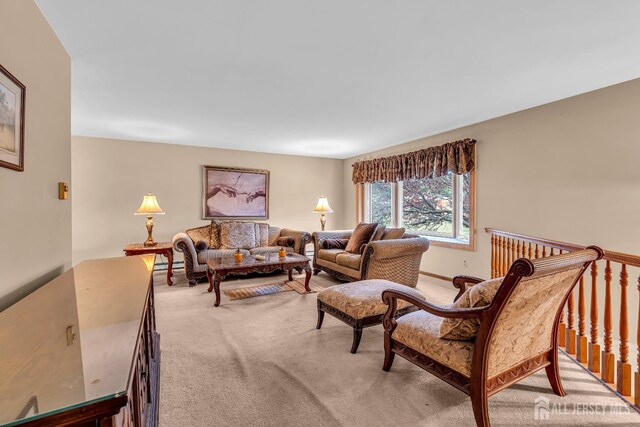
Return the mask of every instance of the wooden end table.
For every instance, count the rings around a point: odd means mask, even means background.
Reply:
[[[209,282],[208,293],[215,289],[215,301],[214,306],[218,307],[220,304],[220,283],[228,274],[241,275],[245,275],[253,273],[269,273],[281,270],[287,270],[289,282],[293,280],[292,273],[293,269],[300,273],[304,270],[306,274],[305,283],[305,291],[310,292],[309,284],[311,275],[310,259],[305,256],[293,253],[289,253],[284,257],[279,257],[277,253],[265,254],[265,260],[257,260],[252,256],[245,256],[242,262],[237,262],[232,258],[226,258],[212,259],[207,261],[207,275]]]
[[[145,246],[141,243],[130,244],[124,247],[125,256],[131,256],[147,254],[158,254],[165,255],[168,259],[167,282],[168,286],[172,286],[173,283],[171,279],[173,275],[172,271],[173,257],[173,244],[170,242],[160,242],[153,246]]]

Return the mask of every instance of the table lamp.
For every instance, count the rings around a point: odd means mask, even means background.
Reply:
[[[325,213],[332,213],[333,211],[330,206],[326,197],[322,196],[318,200],[317,204],[313,211],[313,212],[321,214],[320,223],[321,221],[321,230],[324,231],[325,229],[326,220]]]
[[[163,210],[160,207],[155,196],[150,193],[145,195],[141,205],[135,213],[135,215],[147,215],[147,221],[146,226],[148,233],[148,239],[144,242],[144,246],[155,246],[156,244],[152,238],[153,220],[153,215],[165,214]]]

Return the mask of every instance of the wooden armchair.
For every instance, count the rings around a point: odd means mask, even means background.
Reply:
[[[383,370],[389,371],[397,354],[442,379],[470,396],[477,426],[490,426],[487,398],[545,367],[552,390],[558,395],[565,396],[558,371],[557,340],[559,322],[563,307],[570,293],[588,265],[604,256],[600,248],[592,246],[584,250],[535,260],[519,259],[513,263],[506,276],[494,284],[498,286],[492,301],[487,306],[467,308],[451,308],[434,305],[397,290],[385,290],[381,298],[390,306],[383,319],[385,356]],[[459,319],[476,319],[479,327],[475,340],[452,340],[439,337],[442,318]],[[468,289],[479,283],[481,279],[459,276],[452,282],[460,291],[456,300]],[[394,319],[399,299],[417,306],[419,311]]]

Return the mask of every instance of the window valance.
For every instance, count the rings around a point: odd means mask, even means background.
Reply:
[[[411,179],[436,178],[450,173],[459,174],[464,174],[471,171],[475,166],[475,156],[474,145],[476,141],[472,139],[465,139],[408,153],[357,162],[353,164],[352,179],[354,184],[380,181],[389,182],[396,182]]]

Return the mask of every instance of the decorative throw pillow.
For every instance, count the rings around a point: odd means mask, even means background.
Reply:
[[[469,287],[450,308],[470,308],[486,306],[490,304],[495,296],[504,278],[497,278],[491,280],[485,281]],[[476,337],[479,330],[480,324],[478,318],[461,319],[463,318],[444,318],[440,326],[438,337],[453,340],[470,340]]]
[[[268,233],[268,246],[276,246],[277,244],[276,240],[280,237],[280,234],[282,229],[278,227],[271,227],[270,225]]]
[[[360,249],[363,244],[368,243],[371,239],[378,225],[377,223],[359,223],[352,234],[345,249],[348,253],[358,254],[360,253]]]
[[[256,240],[254,223],[246,222],[223,222],[220,226],[220,239],[222,248],[227,249],[232,249],[236,248],[243,249],[251,249],[256,247]]]
[[[292,237],[280,237],[276,240],[277,246],[286,247],[294,247],[295,243],[295,239]]]
[[[209,246],[208,245],[206,241],[200,240],[195,244],[195,248],[198,252],[199,251],[207,250]]]
[[[202,226],[204,227],[199,227],[186,230],[185,232],[192,240],[194,244],[201,240],[207,242],[210,240],[210,226]]]
[[[211,229],[210,234],[209,247],[213,249],[219,249],[221,245],[220,244],[220,222],[216,220],[212,220],[210,225]]]
[[[373,237],[372,235],[371,241],[376,241],[381,240],[383,235],[384,235],[386,228],[384,225],[378,225],[378,226],[375,231]]]
[[[344,239],[328,238],[329,239],[324,239],[320,241],[320,248],[325,249],[345,249],[347,245],[349,240],[348,239]]]
[[[388,228],[390,229],[386,229],[381,239],[384,240],[400,239],[404,236],[405,232],[405,228]]]
[[[269,246],[269,225],[265,223],[256,223],[256,246],[263,247]]]

